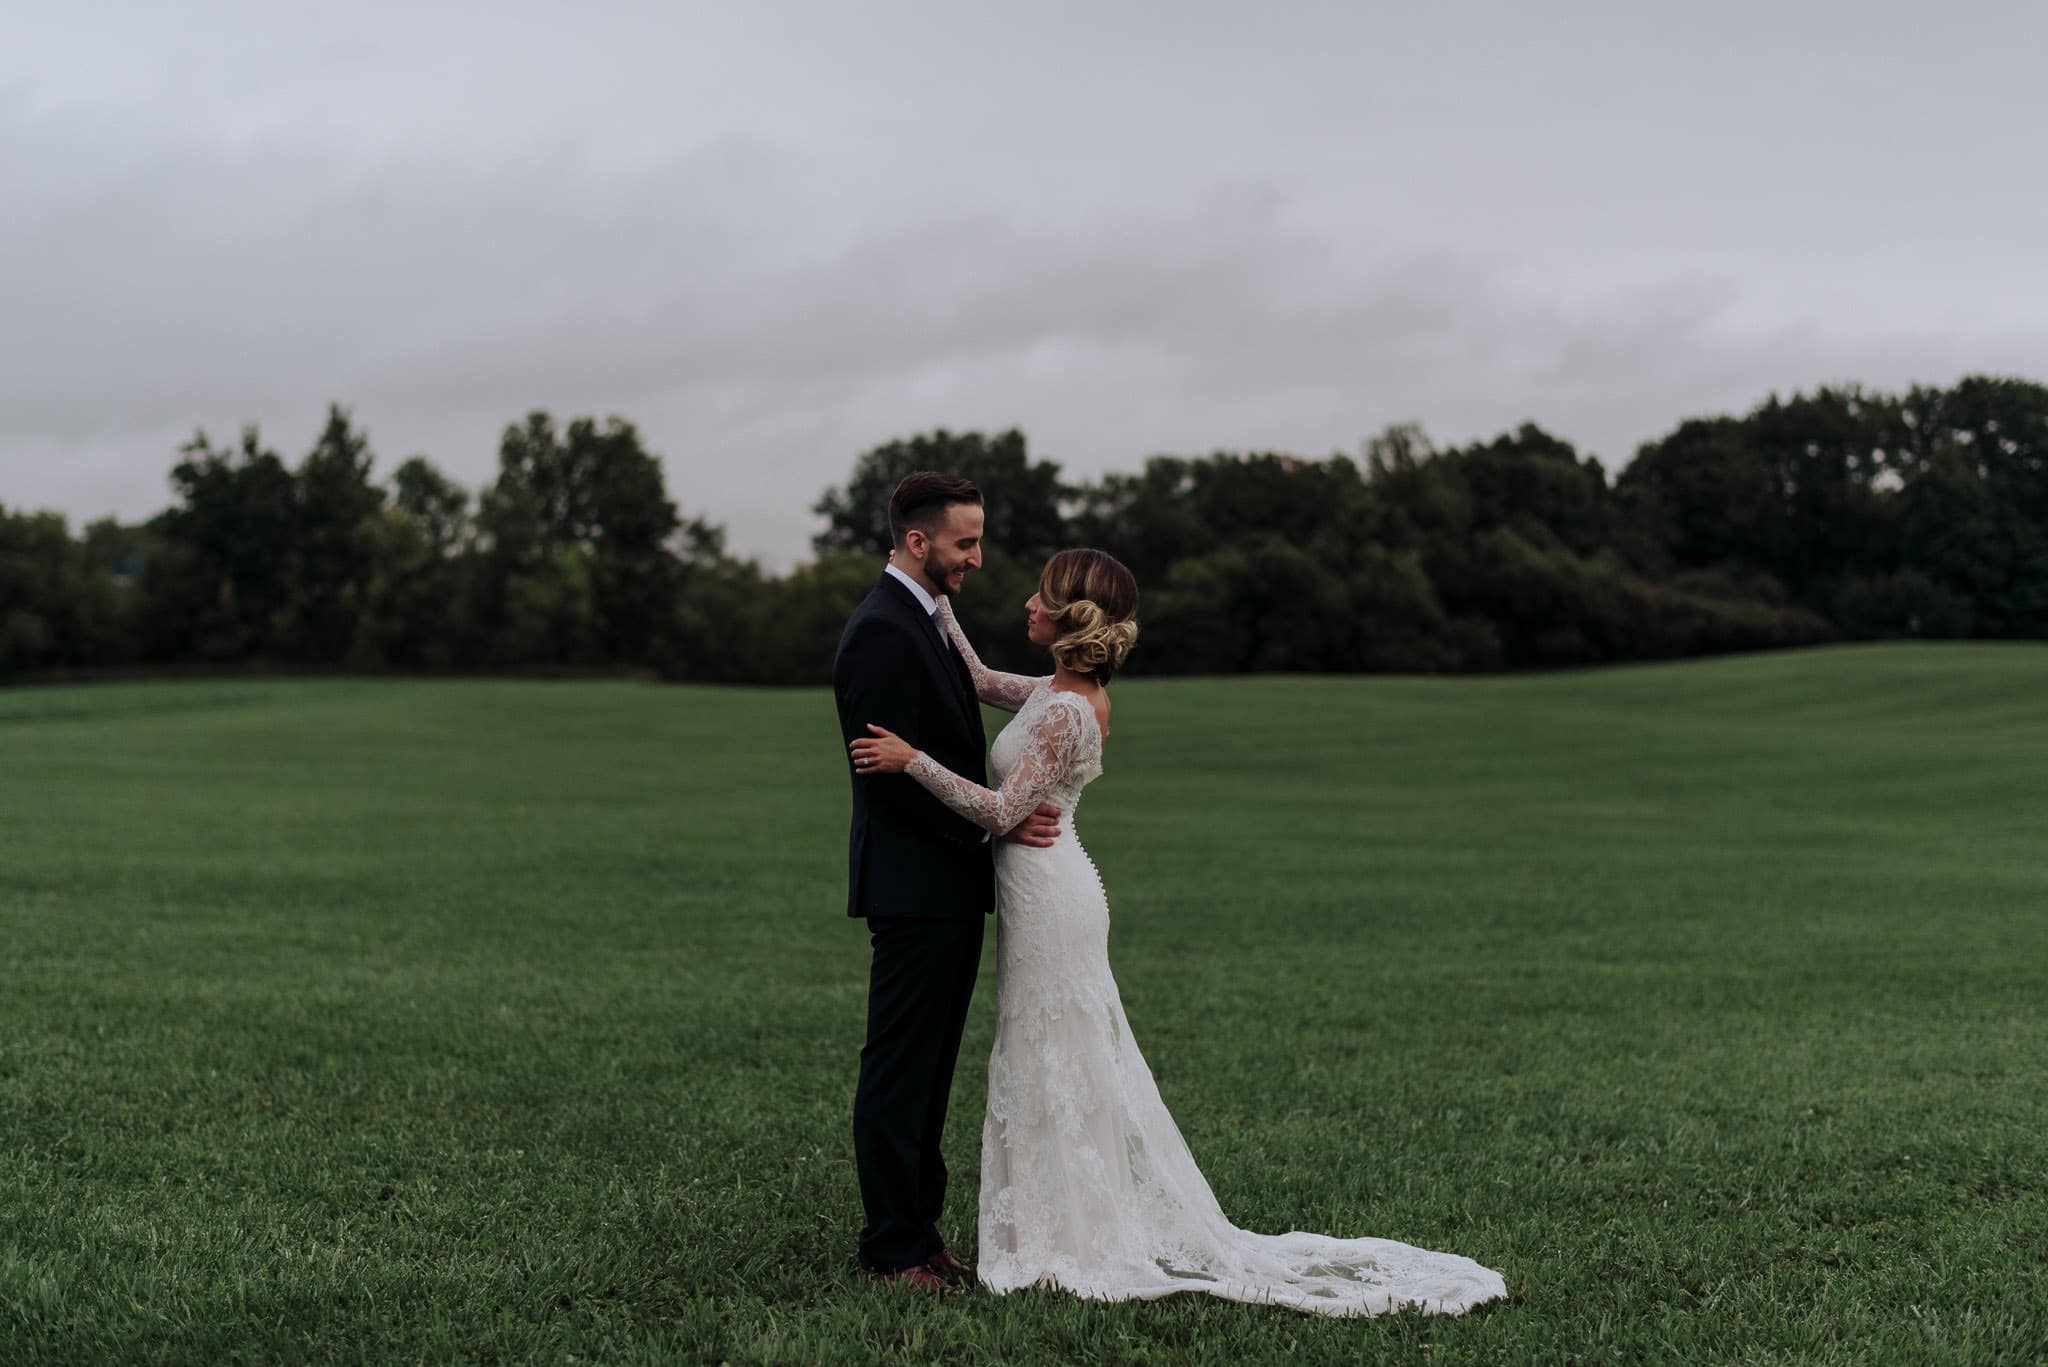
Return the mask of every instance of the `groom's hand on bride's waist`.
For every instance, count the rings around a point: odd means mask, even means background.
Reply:
[[[1037,848],[1048,848],[1055,843],[1060,833],[1060,810],[1047,804],[1041,804],[1024,821],[1001,837],[1004,841]]]

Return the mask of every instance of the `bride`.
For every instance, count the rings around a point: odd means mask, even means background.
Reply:
[[[1451,1315],[1506,1294],[1500,1275],[1466,1258],[1379,1239],[1340,1239],[1298,1232],[1267,1236],[1236,1228],[1225,1218],[1172,1119],[1132,1036],[1108,962],[1108,907],[1099,876],[1074,831],[1071,816],[1086,785],[1101,774],[1111,712],[1106,686],[1136,639],[1137,587],[1128,569],[1104,552],[1082,548],[1053,555],[1026,607],[1029,639],[1051,652],[1053,674],[1035,678],[992,671],[981,664],[942,597],[937,616],[971,671],[980,700],[1017,713],[991,746],[994,791],[959,777],[878,725],[850,746],[857,766],[867,773],[906,772],[951,808],[993,833],[1007,832],[1043,801],[1068,814],[1063,834],[1049,849],[998,843],[998,1028],[989,1068],[979,1209],[981,1281],[996,1292],[1047,1284],[1096,1300],[1149,1299],[1187,1290],[1338,1316],[1376,1314],[1407,1305]]]

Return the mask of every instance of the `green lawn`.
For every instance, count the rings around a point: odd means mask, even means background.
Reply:
[[[931,1303],[856,1280],[849,1105],[864,1008],[866,937],[843,917],[846,778],[825,693],[530,682],[205,682],[0,691],[0,1361],[845,1361],[894,1353],[949,1362],[1331,1360],[2033,1361],[2048,1353],[2048,646],[1852,648],[1596,673],[1480,680],[1267,678],[1121,683],[1107,769],[1076,819],[1111,893],[1114,962],[1136,1034],[1226,1210],[1250,1228],[1393,1237],[1468,1254],[1504,1271],[1512,1298],[1462,1318],[1329,1321],[1197,1298],[1108,1307],[1041,1293]],[[980,1103],[994,992],[985,972],[955,1089],[953,1232],[971,1251]]]

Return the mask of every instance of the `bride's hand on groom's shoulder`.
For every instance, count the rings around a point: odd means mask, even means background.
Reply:
[[[873,735],[850,742],[849,748],[856,771],[863,774],[901,774],[920,752],[891,732],[875,724],[867,724],[867,730]]]

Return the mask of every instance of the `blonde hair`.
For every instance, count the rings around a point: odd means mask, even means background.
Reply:
[[[1138,636],[1137,610],[1139,599],[1135,579],[1127,568],[1106,552],[1092,549],[1068,549],[1054,554],[1042,572],[1038,590],[1041,606],[1054,620],[1056,637],[1049,649],[1057,665],[1106,684],[1127,656]]]

